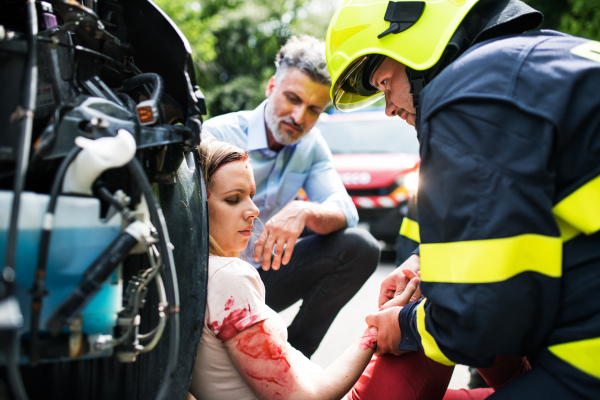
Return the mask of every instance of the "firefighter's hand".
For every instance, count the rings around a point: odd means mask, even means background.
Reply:
[[[398,355],[404,354],[406,351],[398,349],[401,339],[401,332],[398,320],[398,316],[402,307],[397,306],[366,316],[366,322],[369,326],[373,326],[378,329],[377,346],[375,355],[380,356],[387,353]]]
[[[416,276],[409,280],[409,281],[402,293],[398,293],[396,296],[385,303],[380,307],[379,312],[389,308],[398,306],[403,307],[410,302],[414,301],[419,298],[416,293],[419,290],[420,278]],[[414,275],[412,271],[406,273]]]
[[[388,353],[400,355],[406,352],[398,349],[401,339],[401,332],[398,319],[398,316],[403,306],[407,304],[418,288],[419,282],[419,278],[412,278],[406,286],[404,291],[398,296],[391,300],[394,304],[388,304],[387,308],[383,308],[377,313],[371,314],[366,317],[366,323],[370,326],[378,328],[377,350],[375,354],[379,356]]]
[[[262,257],[262,269],[266,271],[272,267],[274,270],[278,270],[281,264],[286,265],[289,261],[293,252],[295,243],[303,231],[306,224],[306,220],[310,217],[311,211],[311,203],[300,201],[292,201],[284,207],[266,223],[261,235],[255,244],[255,251],[254,256],[255,262],[259,262]],[[273,261],[271,262],[272,250],[275,245]],[[285,255],[284,252],[284,244],[285,246]]]
[[[420,276],[420,258],[416,255],[411,255],[404,263],[385,278],[381,285],[379,298],[378,301],[378,306],[381,307],[389,301],[402,294],[405,290],[411,278]],[[414,301],[418,299],[422,296],[420,289],[418,287],[410,301]]]

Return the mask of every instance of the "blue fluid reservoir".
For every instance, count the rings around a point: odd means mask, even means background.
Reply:
[[[79,283],[85,270],[121,231],[121,215],[117,213],[107,221],[100,220],[100,204],[98,199],[93,198],[69,196],[61,196],[58,198],[48,256],[46,287],[49,294],[43,298],[40,322],[40,332],[46,331],[45,325],[53,310]],[[32,287],[38,259],[43,217],[49,201],[49,196],[24,191],[21,197],[21,204],[18,227],[18,246],[15,273],[16,293],[24,319],[20,334],[27,334],[30,329],[31,307],[31,297],[28,292]],[[117,314],[122,308],[122,285],[118,271],[114,272],[102,286],[100,290],[82,312],[84,334],[113,334],[113,328],[116,323]],[[13,194],[11,191],[0,191],[0,260],[4,260]]]

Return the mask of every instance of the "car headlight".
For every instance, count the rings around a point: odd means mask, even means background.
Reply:
[[[403,186],[407,191],[415,191],[418,189],[419,175],[418,171],[413,171],[406,174],[399,176],[396,181],[399,185]]]

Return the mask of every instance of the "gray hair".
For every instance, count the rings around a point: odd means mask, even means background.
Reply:
[[[280,50],[276,57],[275,63],[276,67],[275,77],[278,85],[282,80],[289,68],[296,68],[310,77],[314,82],[330,86],[332,82],[327,67],[325,52],[325,43],[311,36],[304,35],[300,37],[292,36]]]

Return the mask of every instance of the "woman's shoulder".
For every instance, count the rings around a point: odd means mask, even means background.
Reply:
[[[256,269],[246,262],[238,258],[220,257],[209,257],[209,269],[210,273],[207,291],[207,304],[206,323],[224,343],[227,339],[218,336],[223,328],[231,325],[232,321],[240,326],[249,321],[255,323],[267,318],[267,308],[265,304],[265,291],[264,286]]]
[[[209,282],[216,277],[220,279],[235,279],[237,277],[246,277],[255,279],[260,277],[258,273],[254,267],[245,261],[237,257],[232,257],[210,256],[209,259]]]

